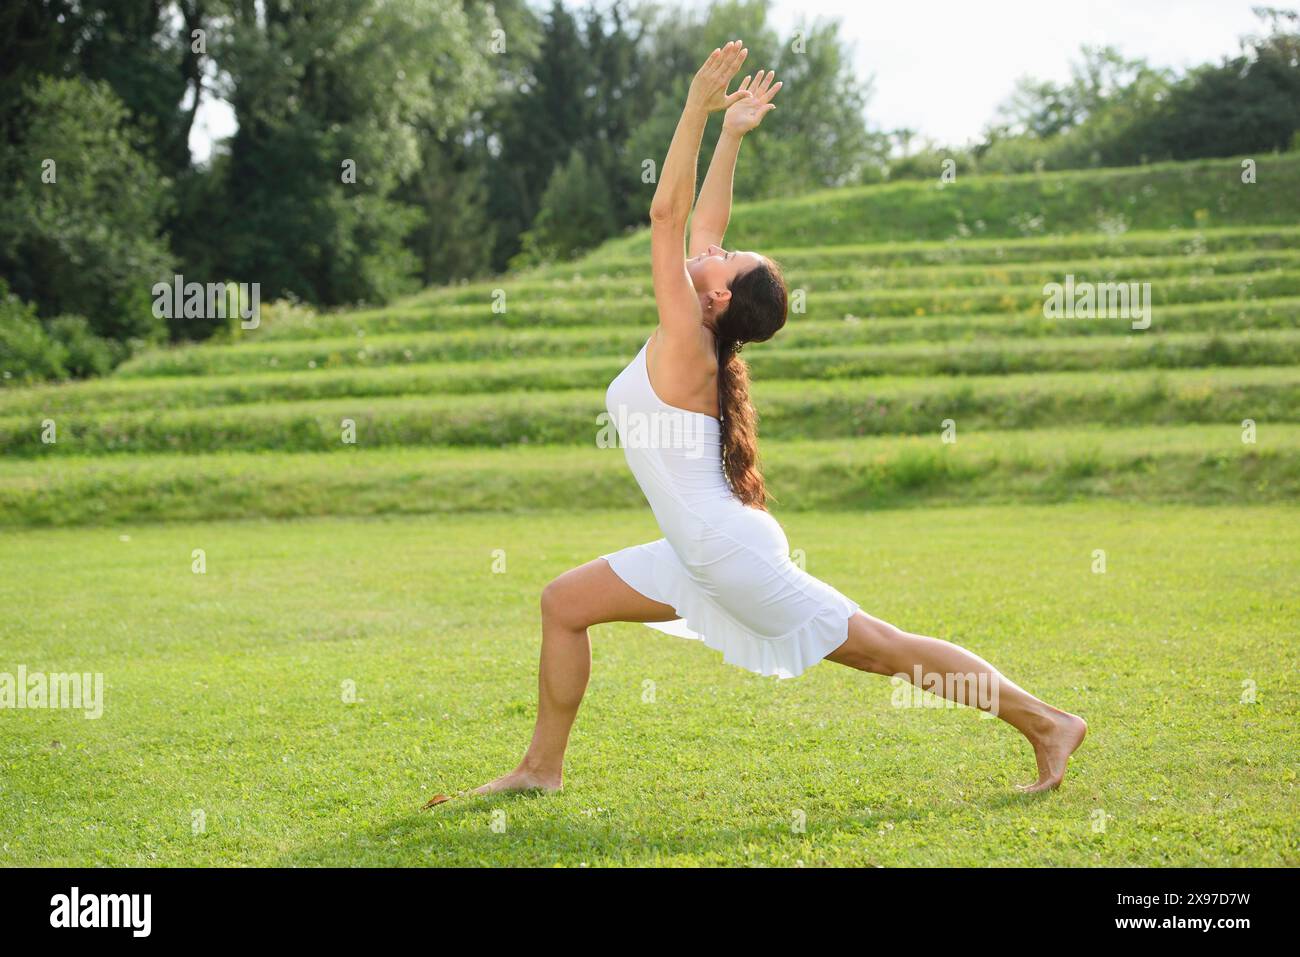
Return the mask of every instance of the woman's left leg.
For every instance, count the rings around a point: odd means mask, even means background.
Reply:
[[[906,632],[860,611],[850,619],[847,640],[825,658],[860,670],[888,676],[899,676],[940,696],[989,712],[1019,729],[1033,746],[1039,773],[1037,782],[1020,788],[1030,793],[1057,787],[1063,778],[1069,758],[1082,741],[1088,728],[1082,718],[1051,706],[1025,691],[980,657],[951,642]]]
[[[520,790],[558,790],[562,783],[563,761],[571,728],[588,684],[591,656],[588,628],[596,624],[618,621],[641,622],[669,621],[679,617],[673,608],[638,593],[617,576],[604,559],[597,559],[562,574],[544,588],[541,597],[542,636],[538,688],[538,713],[531,743],[517,769],[474,790],[475,794]]]

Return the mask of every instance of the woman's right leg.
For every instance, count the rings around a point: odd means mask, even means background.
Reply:
[[[588,628],[596,624],[618,621],[639,622],[669,621],[679,617],[671,606],[656,602],[635,591],[614,573],[605,559],[596,559],[561,575],[544,588],[541,598],[542,636],[538,688],[538,713],[532,740],[517,769],[474,790],[476,794],[529,789],[557,790],[562,784],[563,760],[570,732],[589,680],[591,656]]]

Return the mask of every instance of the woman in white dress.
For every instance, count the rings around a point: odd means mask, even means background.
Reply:
[[[786,287],[776,264],[755,252],[727,251],[720,246],[729,218],[734,165],[743,136],[758,126],[782,85],[767,71],[745,77],[734,94],[725,91],[749,52],[736,40],[713,52],[692,82],[650,209],[653,282],[660,323],[636,357],[608,387],[607,406],[628,461],[665,537],[613,553],[566,572],[545,587],[541,597],[542,629],[538,714],[532,740],[518,768],[473,792],[559,789],[568,737],[591,673],[589,626],[618,621],[647,623],[670,633],[701,640],[731,662],[761,674],[792,678],[824,658],[866,672],[918,680],[926,690],[993,713],[1022,732],[1034,748],[1039,778],[1023,790],[1040,791],[1060,785],[1069,757],[1087,733],[1082,719],[1047,705],[1006,679],[984,660],[947,641],[905,632],[859,610],[857,604],[792,564],[784,532],[765,508],[765,486],[756,465],[755,419],[740,345],[767,340],[784,325],[787,309]],[[710,112],[726,109],[723,129],[693,213],[689,259],[683,251],[695,193],[695,173],[702,133]]]

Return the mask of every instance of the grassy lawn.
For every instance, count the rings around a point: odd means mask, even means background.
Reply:
[[[752,677],[701,646],[628,624],[595,628],[593,681],[572,741],[566,788],[560,795],[454,802],[428,813],[416,810],[429,794],[477,784],[511,767],[529,737],[534,703],[538,590],[552,576],[599,553],[658,536],[648,511],[465,515],[6,531],[0,555],[0,670],[103,672],[105,712],[97,721],[69,711],[0,710],[0,865],[424,864],[1268,865],[1300,865],[1298,622],[1300,525],[1293,506],[1161,506],[1097,503],[785,514],[792,548],[805,550],[808,568],[896,625],[961,641],[1046,700],[1084,715],[1092,729],[1060,793],[1024,799],[1011,786],[1033,778],[1031,752],[1011,728],[967,710],[893,708],[889,682],[823,663],[795,682]],[[205,550],[207,574],[191,573],[192,549]],[[1094,549],[1106,550],[1106,573],[1092,572]],[[505,573],[492,572],[495,549],[504,550]],[[1256,702],[1243,704],[1243,682],[1254,682]]]

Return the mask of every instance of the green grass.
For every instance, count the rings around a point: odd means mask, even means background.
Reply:
[[[603,298],[577,295],[510,295],[509,282],[502,281],[506,296],[504,311],[496,309],[490,296],[474,304],[399,307],[378,311],[318,316],[305,329],[297,324],[269,325],[260,338],[316,336],[333,337],[359,333],[370,335],[484,327],[512,328],[620,325],[654,326],[657,308],[649,294],[625,295],[612,291]],[[802,315],[809,321],[839,319],[847,314],[878,319],[938,315],[1042,315],[1044,299],[1043,284],[982,287],[870,289],[870,283],[863,282],[825,290],[809,285]],[[1245,274],[1183,277],[1152,282],[1140,272],[1122,278],[1123,282],[1150,282],[1150,305],[1155,314],[1175,305],[1227,302],[1237,303],[1300,296],[1300,270],[1276,269]]]
[[[1046,284],[1072,272],[1078,281],[1116,281],[1134,276],[1149,280],[1233,275],[1279,269],[1294,270],[1300,261],[1300,249],[1250,249],[1199,255],[1177,254],[1143,257],[1075,257],[1052,260],[1010,261],[923,265],[871,264],[858,261],[842,247],[824,246],[794,254],[795,264],[783,262],[783,273],[790,287],[816,289],[926,289],[936,287],[971,288]],[[511,295],[542,298],[581,295],[652,296],[651,283],[639,259],[618,275],[538,277],[525,273],[506,281],[499,279],[442,287],[435,293],[424,293],[390,309],[375,309],[351,314],[360,321],[390,312],[453,305],[477,305],[490,301],[493,288],[506,288]]]
[[[495,393],[512,390],[546,391],[604,387],[626,365],[626,355],[576,357],[539,357],[412,364],[380,368],[326,367],[305,371],[267,372],[255,377],[244,374],[102,379],[74,387],[58,386],[0,392],[0,417],[15,415],[37,417],[123,410],[173,409],[345,397]],[[982,339],[949,343],[893,342],[867,351],[858,346],[754,349],[748,361],[756,381],[787,379],[853,379],[876,376],[954,375],[1098,370],[1300,365],[1300,329],[1175,333],[1131,336],[1079,336],[1045,339]]]
[[[237,344],[220,344],[152,350],[123,365],[113,381],[147,377],[240,375],[353,368],[393,368],[411,364],[552,358],[560,363],[596,356],[631,358],[651,331],[645,326],[542,327],[526,329],[499,328],[485,323],[484,328],[371,335],[362,330],[350,336],[327,338],[263,339]],[[783,348],[874,347],[905,343],[931,346],[982,341],[990,352],[1018,341],[1032,341],[1031,349],[1049,351],[1055,341],[1087,337],[1141,339],[1172,333],[1230,334],[1235,332],[1291,330],[1300,325],[1300,296],[1165,306],[1154,315],[1151,328],[1137,335],[1126,320],[1048,319],[1038,313],[876,318],[845,315],[832,320],[812,320],[797,314],[773,340],[750,351],[756,363]],[[71,389],[95,389],[97,384],[85,383]]]
[[[763,383],[753,391],[763,434],[768,439],[835,438],[868,435],[934,433],[947,418],[970,430],[1056,427],[1097,423],[1120,427],[1138,424],[1239,423],[1246,418],[1273,423],[1293,421],[1300,407],[1300,372],[1290,366],[1225,369],[1062,373],[949,378],[897,377],[834,381],[784,380]],[[356,443],[362,446],[497,446],[552,443],[595,444],[605,415],[604,390],[569,389],[542,393],[506,392],[490,395],[356,397],[191,409],[86,413],[54,419],[56,442],[46,442],[42,420],[29,414],[0,417],[0,452],[18,457],[175,451],[347,451],[344,422],[354,423]]]
[[[1185,229],[1171,228],[993,238],[967,237],[938,240],[897,239],[904,231],[880,242],[860,242],[849,237],[792,245],[779,239],[764,250],[782,263],[786,269],[844,269],[1025,263],[1053,260],[1078,262],[1107,257],[1152,257],[1175,256],[1193,259],[1214,254],[1294,249],[1300,238],[1300,226],[1276,224]],[[604,245],[573,263],[557,263],[526,272],[518,280],[545,279],[574,282],[607,277],[644,277],[647,248],[639,235]],[[468,283],[429,289],[412,298],[421,301],[440,301],[456,297]],[[491,289],[491,281],[478,285]]]
[[[787,530],[813,571],[898,625],[962,641],[1043,698],[1083,714],[1092,727],[1061,792],[1035,799],[1014,795],[1012,784],[1032,777],[1030,751],[1012,729],[966,710],[894,709],[888,682],[823,663],[795,682],[762,679],[726,665],[707,648],[627,624],[595,628],[593,682],[573,737],[566,788],[560,795],[453,803],[428,814],[415,810],[427,795],[479,783],[511,766],[528,738],[535,691],[536,593],[551,576],[600,552],[657,535],[645,510],[601,513],[576,524],[569,515],[148,526],[124,530],[18,531],[0,553],[0,590],[5,606],[0,670],[102,671],[106,686],[103,718],[53,711],[7,712],[0,723],[0,865],[716,865],[1292,865],[1300,863],[1295,618],[1300,525],[1290,507],[1133,508],[1101,504],[788,515]],[[206,549],[207,575],[191,574],[193,548]],[[1096,548],[1107,550],[1107,573],[1090,572]],[[493,549],[505,549],[506,573],[492,574]],[[1241,703],[1245,681],[1256,683],[1257,703]],[[345,680],[356,682],[357,703],[342,702]],[[206,833],[192,834],[194,811],[206,814]],[[797,811],[806,816],[806,834],[791,830]]]
[[[498,449],[353,448],[346,453],[270,453],[164,454],[0,461],[0,525],[9,527],[347,515],[362,516],[494,511],[528,511],[567,508],[574,513],[599,509],[643,507],[643,500],[618,450],[571,446]],[[955,444],[944,444],[938,434],[848,440],[763,442],[762,460],[778,512],[852,508],[941,507],[979,502],[1055,502],[1095,499],[1148,503],[1294,502],[1300,500],[1300,425],[1263,423],[1254,444],[1243,444],[1239,425],[1059,429],[960,433]]]
[[[1300,216],[1300,193],[1293,188],[1300,173],[1300,152],[1258,157],[1258,183],[1243,184],[1240,158],[1029,174],[962,177],[947,187],[934,180],[820,191],[793,198],[746,204],[733,212],[729,228],[754,248],[796,245],[811,246],[844,242],[884,242],[906,237],[912,240],[1012,239],[1089,232],[1115,232],[1243,226],[1294,226]],[[607,244],[589,259],[592,264],[648,251],[648,229]]]

